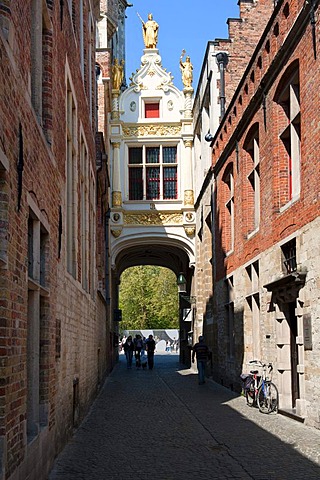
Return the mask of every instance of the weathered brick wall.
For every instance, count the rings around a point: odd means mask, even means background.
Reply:
[[[39,480],[45,478],[54,458],[71,434],[74,425],[81,421],[97,391],[99,383],[111,366],[109,343],[111,325],[106,305],[93,291],[92,296],[81,288],[81,269],[77,270],[76,279],[72,278],[66,271],[66,187],[65,183],[66,161],[66,70],[74,87],[77,117],[77,131],[79,136],[80,125],[87,142],[88,157],[95,173],[95,122],[90,122],[88,75],[83,83],[80,66],[79,30],[73,31],[79,20],[79,5],[76,1],[72,19],[66,1],[62,12],[60,2],[47,1],[46,24],[43,39],[43,99],[41,125],[36,117],[31,101],[31,1],[19,2],[1,2],[0,17],[0,76],[1,92],[0,115],[0,249],[1,253],[0,278],[1,379],[0,402],[0,478]],[[31,445],[26,437],[27,393],[28,277],[28,228],[29,204],[31,200],[49,226],[47,276],[48,296],[42,295],[40,327],[40,413],[44,423]],[[18,184],[17,163],[23,153],[21,202],[18,210]],[[61,248],[59,252],[59,206],[62,211]],[[88,18],[89,2],[84,2],[84,20]],[[85,22],[84,39],[88,39],[88,26]],[[23,144],[19,138],[19,124],[21,128]],[[81,170],[77,154],[77,172]],[[77,409],[72,409],[75,396]],[[80,232],[77,241],[79,252]],[[84,66],[89,71],[88,60]],[[96,251],[91,244],[90,251]]]
[[[289,301],[295,302],[295,318],[297,323],[298,375],[300,389],[296,407],[308,424],[319,427],[319,409],[315,400],[320,394],[319,345],[319,330],[317,326],[319,317],[319,251],[317,239],[319,234],[319,189],[320,173],[316,154],[320,146],[320,128],[317,119],[320,104],[316,86],[319,82],[319,62],[314,50],[310,14],[302,0],[292,0],[288,2],[279,2],[269,29],[262,36],[259,49],[249,62],[246,76],[242,78],[227,112],[226,121],[221,124],[213,141],[213,168],[216,179],[216,240],[215,258],[216,276],[214,286],[214,325],[218,330],[217,341],[212,340],[215,358],[214,375],[218,381],[222,381],[232,388],[239,386],[238,377],[242,370],[248,368],[245,364],[258,350],[263,360],[272,361],[275,366],[275,380],[280,390],[280,406],[291,408],[291,360],[289,350],[289,323],[285,313]],[[288,194],[284,192],[281,165],[283,158],[279,136],[285,126],[280,117],[280,108],[276,101],[277,93],[286,70],[296,60],[299,66],[301,125],[300,179],[301,189],[299,197],[288,203]],[[289,288],[287,296],[293,300],[281,300],[267,291],[266,285],[283,276],[281,253],[281,246],[292,238],[296,239],[297,250],[298,272],[307,271],[305,282],[293,295]],[[259,126],[260,190],[260,224],[257,232],[252,232],[252,206],[245,187],[248,181],[248,155],[245,149],[245,139],[256,122]],[[229,162],[233,162],[234,188],[234,248],[227,253],[224,248],[228,236],[222,213],[226,208],[223,192],[223,177]],[[253,293],[248,286],[248,270],[255,261],[259,262],[259,283],[255,294],[259,296],[259,339],[255,338],[256,333],[250,308]],[[234,302],[234,329],[235,351],[232,358],[228,353],[230,344],[225,307],[227,301]],[[312,350],[304,349],[304,321],[310,314],[312,327]],[[232,276],[233,288],[232,299],[225,298],[226,280]],[[317,1],[315,15],[316,20],[319,6]]]

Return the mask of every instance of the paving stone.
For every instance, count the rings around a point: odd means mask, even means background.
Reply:
[[[248,407],[244,398],[210,380],[204,385],[198,386],[197,376],[193,370],[187,370],[178,363],[178,356],[165,354],[155,356],[155,367],[153,371],[127,370],[123,356],[105,383],[89,413],[69,443],[57,459],[48,480],[106,480],[150,477],[154,480],[223,479],[287,480],[320,479],[320,432],[279,414],[263,415],[255,408]]]

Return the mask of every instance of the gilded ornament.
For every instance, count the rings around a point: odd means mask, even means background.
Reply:
[[[186,217],[186,221],[190,222],[194,221],[194,214],[190,212],[187,212],[185,216]]]
[[[120,142],[116,142],[112,144],[114,149],[118,148],[119,150],[120,146]]]
[[[116,238],[117,238],[121,235],[122,231],[122,229],[111,229],[111,234]]]
[[[164,213],[159,212],[155,213],[130,213],[132,214],[126,213],[124,216],[124,224],[127,225],[175,225],[179,224],[179,225],[183,224],[183,215],[180,213]]]
[[[128,126],[123,126],[123,135],[126,137],[135,137],[156,136],[176,136],[180,135],[181,131],[181,125],[164,125],[148,124],[150,125]]]
[[[112,206],[115,207],[120,207],[122,204],[122,197],[121,192],[115,191],[113,191],[112,194]]]
[[[192,140],[185,140],[184,143],[185,147],[188,148],[192,148],[193,143]]]
[[[120,112],[118,111],[112,111],[111,114],[111,119],[114,120],[120,119]]]
[[[131,86],[137,85],[136,86],[134,89],[134,91],[138,93],[139,91],[143,90],[147,90],[147,86],[143,86],[145,85],[141,82],[140,83],[136,85],[135,83],[132,83]]]
[[[194,204],[194,194],[193,190],[185,190],[184,193],[184,205],[189,206],[193,206]]]
[[[184,227],[186,235],[190,237],[194,236],[195,232],[195,227]]]

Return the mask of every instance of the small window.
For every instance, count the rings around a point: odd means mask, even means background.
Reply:
[[[296,239],[293,239],[285,244],[281,247],[282,251],[283,261],[284,271],[288,274],[289,274],[296,271],[297,269],[296,248]]]
[[[159,102],[155,103],[145,103],[145,118],[159,118]]]

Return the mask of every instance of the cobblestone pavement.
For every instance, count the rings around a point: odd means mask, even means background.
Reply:
[[[279,480],[320,479],[320,432],[279,414],[263,415],[255,408],[248,408],[244,398],[209,380],[199,387],[194,370],[186,370],[179,364],[177,355],[156,355],[154,371],[127,370],[123,356],[105,383],[88,415],[58,458],[48,480],[82,480],[137,479],[169,480],[234,479]]]

